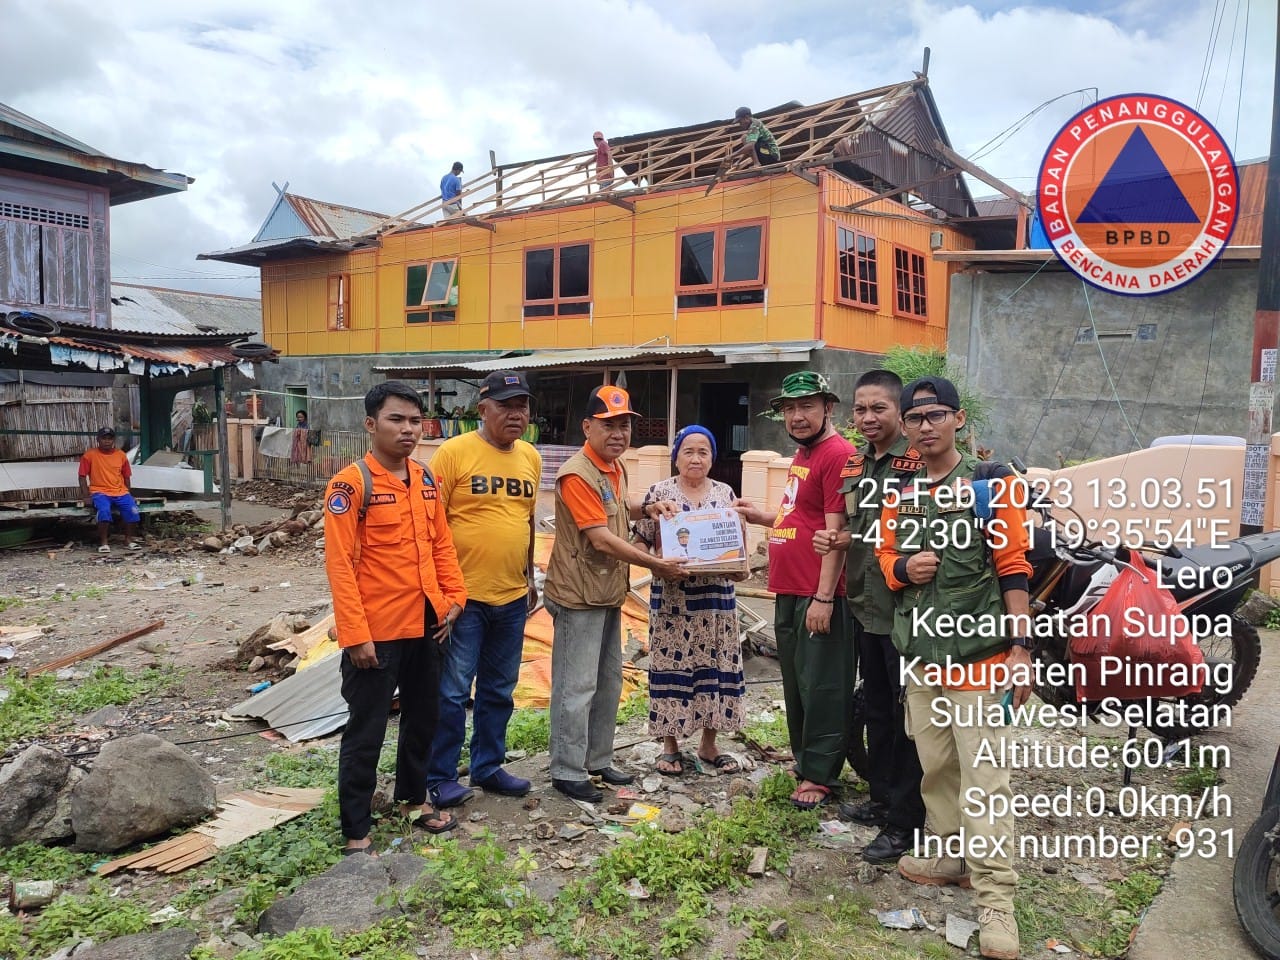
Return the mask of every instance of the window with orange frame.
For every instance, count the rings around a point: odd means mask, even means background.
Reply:
[[[838,278],[837,301],[851,305],[876,310],[879,305],[877,252],[875,237],[847,227],[837,226],[837,266]]]
[[[907,247],[895,246],[893,250],[894,254],[894,313],[899,316],[920,320],[927,320],[926,256],[922,253]]]
[[[559,317],[589,315],[591,311],[591,275],[592,245],[588,241],[536,248],[526,248],[524,252],[524,284],[523,317],[527,319],[550,319]]]
[[[763,304],[765,297],[765,270],[766,228],[764,219],[690,228],[677,233],[677,308],[682,309],[713,308]]]

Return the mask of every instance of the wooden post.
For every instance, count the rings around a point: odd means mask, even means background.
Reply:
[[[223,532],[231,528],[231,478],[228,427],[224,401],[225,395],[224,367],[218,367],[214,369],[215,408],[217,415],[218,453],[220,488],[220,509]]]
[[[668,413],[667,445],[669,449],[673,447],[676,430],[676,416],[678,369],[673,363],[670,367]]]

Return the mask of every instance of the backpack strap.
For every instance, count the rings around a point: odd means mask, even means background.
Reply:
[[[373,481],[370,469],[363,457],[354,462],[361,475],[363,491],[361,504],[357,516],[358,522],[364,522],[371,502]]]

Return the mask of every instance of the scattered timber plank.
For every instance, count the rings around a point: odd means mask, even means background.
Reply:
[[[85,648],[68,655],[32,669],[28,675],[35,675],[62,668],[97,655],[129,641],[150,633],[164,626],[164,620],[157,620],[145,626],[129,632],[99,644]]]
[[[320,803],[325,793],[324,789],[271,787],[258,790],[246,790],[227,797],[221,802],[222,809],[217,818],[177,837],[171,838],[146,850],[103,864],[97,868],[98,875],[104,876],[122,869],[152,869],[165,874],[177,873],[212,858],[218,851],[273,828],[312,809]]]
[[[328,638],[330,629],[335,625],[335,615],[331,613],[308,629],[283,640],[268,644],[267,648],[271,650],[286,650],[299,657],[305,658],[309,652]]]

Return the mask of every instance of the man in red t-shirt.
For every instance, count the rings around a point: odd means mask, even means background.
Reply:
[[[609,144],[601,131],[594,131],[593,138],[596,149],[595,160],[597,187],[602,192],[612,187],[614,181],[615,169]]]
[[[140,517],[136,502],[130,492],[131,469],[125,454],[115,447],[115,431],[109,427],[104,427],[97,432],[97,447],[89,449],[82,457],[78,471],[79,485],[85,499],[89,500],[96,511],[99,540],[98,553],[110,553],[108,538],[113,506],[118,509],[126,528],[127,548],[132,550],[140,548],[136,532]]]
[[[819,558],[811,546],[816,531],[839,528],[844,521],[841,472],[854,448],[835,428],[831,418],[838,399],[821,373],[802,371],[784,377],[781,394],[770,403],[781,416],[790,437],[798,444],[777,514],[739,499],[735,504],[747,521],[769,526],[769,588],[775,595],[775,625],[789,735],[799,783],[791,798],[796,806],[806,810],[827,803],[845,762],[854,680],[853,644],[845,592],[844,551],[833,551]]]

